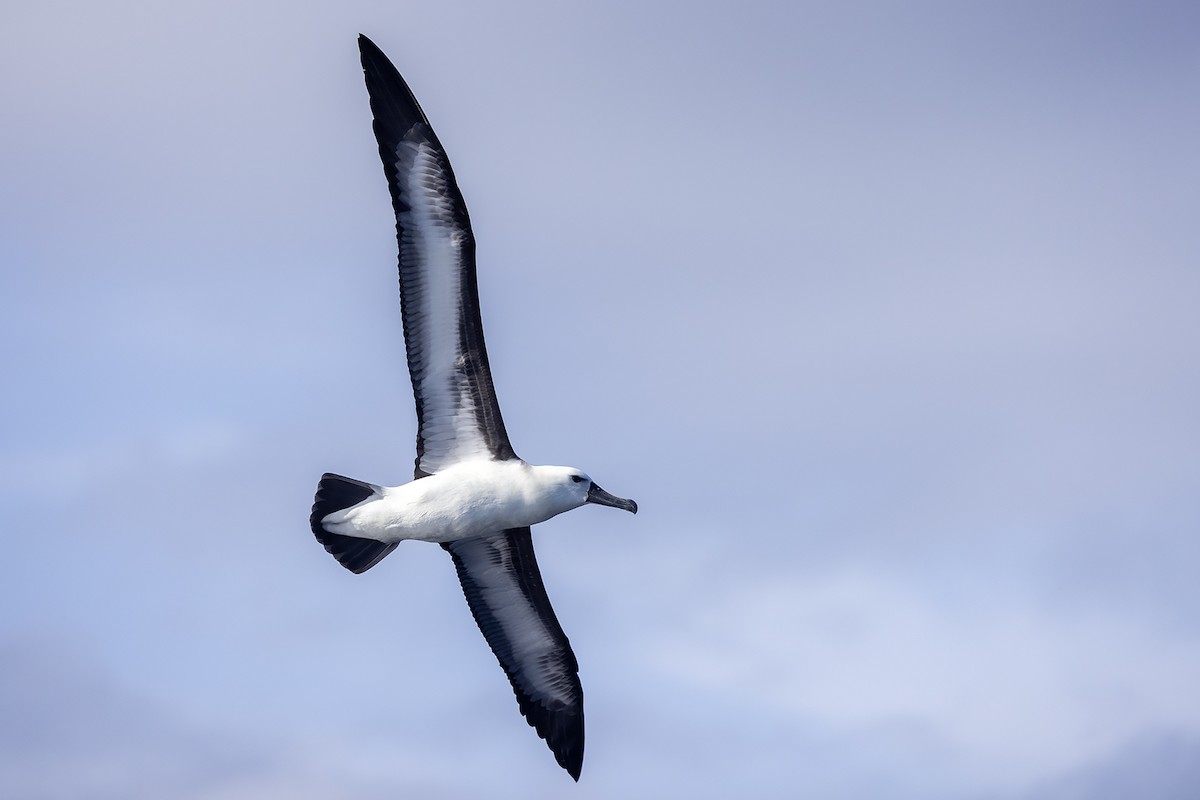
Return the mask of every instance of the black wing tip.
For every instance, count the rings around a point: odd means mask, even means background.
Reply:
[[[360,34],[358,41],[361,62],[364,70],[368,75],[369,80],[372,76],[373,70],[378,74],[399,73],[390,60],[374,42],[364,35]]]
[[[560,766],[565,769],[575,782],[579,781],[582,769],[584,748],[582,732],[577,740],[566,743],[564,747],[556,749],[552,746],[555,757]]]
[[[559,764],[577,783],[581,774],[584,752],[584,728],[582,698],[582,687],[579,687],[580,700],[577,704],[548,708],[527,698],[511,679],[516,694],[520,711],[528,723],[545,742]]]
[[[404,137],[415,136],[441,147],[424,113],[407,83],[387,55],[365,35],[360,34],[359,39],[360,58],[374,119],[374,128],[385,165],[394,159],[394,148]],[[414,133],[414,127],[423,126],[420,131]]]
[[[365,61],[368,57],[373,58],[381,58],[387,62],[387,57],[378,46],[368,37],[364,34],[360,33],[358,37],[358,44],[360,53]]]

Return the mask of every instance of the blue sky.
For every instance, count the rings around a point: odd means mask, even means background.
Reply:
[[[45,3],[1,9],[0,320],[7,378],[0,400],[0,501],[6,509],[0,607],[0,787],[27,798],[370,798],[394,796],[952,798],[1187,797],[1200,780],[1200,587],[1200,227],[1200,18],[1189,3],[613,4],[583,10],[550,4]],[[410,477],[415,426],[400,337],[392,221],[354,44],[359,31],[373,37],[409,80],[450,154],[475,223],[483,313],[500,400],[516,451],[532,462],[576,464],[642,508],[637,517],[586,508],[535,530],[545,584],[579,658],[587,701],[588,745],[582,782],[574,787],[522,720],[440,549],[408,543],[364,576],[347,574],[313,541],[306,520],[317,477],[327,470],[394,485]]]

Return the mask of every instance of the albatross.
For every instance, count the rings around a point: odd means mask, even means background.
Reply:
[[[511,683],[522,714],[574,780],[580,779],[584,748],[583,698],[576,658],[550,604],[534,553],[530,526],[589,503],[637,512],[636,502],[607,493],[586,473],[574,467],[531,465],[517,456],[510,444],[494,390],[483,335],[477,288],[474,238],[465,204],[446,153],[402,75],[375,44],[361,34],[358,40],[376,136],[396,218],[402,323],[418,421],[414,481],[394,488],[327,473],[320,479],[309,523],[316,538],[342,566],[358,574],[376,565],[405,539],[436,542],[450,554],[473,617]]]

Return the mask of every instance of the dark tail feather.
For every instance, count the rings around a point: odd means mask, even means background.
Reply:
[[[320,522],[330,513],[352,507],[376,494],[376,487],[364,482],[326,472],[320,480],[310,518],[310,526],[317,539],[340,564],[355,573],[362,573],[376,564],[397,547],[397,542],[389,543],[363,538],[340,535],[326,531]]]

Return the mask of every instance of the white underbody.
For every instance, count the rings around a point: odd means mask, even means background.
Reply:
[[[356,505],[327,515],[322,520],[322,526],[331,533],[386,542],[411,539],[435,542],[445,542],[538,524],[586,502],[586,485],[563,485],[561,474],[570,468],[532,466],[518,459],[503,461],[479,459],[456,464],[436,474],[396,487],[380,487],[376,494]]]

